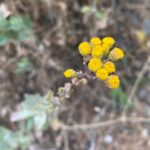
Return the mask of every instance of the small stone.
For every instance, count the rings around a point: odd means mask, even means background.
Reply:
[[[111,144],[113,141],[113,137],[110,135],[105,135],[104,138],[104,142],[107,144]]]
[[[141,134],[142,134],[143,139],[144,138],[147,138],[148,136],[148,130],[147,129],[143,129]]]
[[[98,113],[98,111],[99,113],[101,109],[99,108],[101,107],[96,106],[94,107],[94,111]]]

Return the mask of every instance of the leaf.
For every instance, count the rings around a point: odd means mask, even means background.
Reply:
[[[12,16],[9,21],[10,27],[11,30],[18,31],[23,29],[24,25],[23,26],[24,23],[22,19],[21,18],[21,17],[16,16]]]
[[[97,19],[102,19],[106,18],[106,13],[102,11],[96,11],[95,15]]]
[[[43,129],[47,121],[47,118],[46,113],[43,112],[39,114],[34,117],[34,122],[37,129]]]
[[[81,8],[81,12],[85,14],[91,12],[91,7],[88,6],[84,6]]]
[[[148,77],[144,76],[141,80],[140,83],[141,87],[142,86],[149,84],[150,80]]]
[[[1,142],[3,146],[4,147],[0,149],[12,148],[10,147],[15,148],[17,147],[16,139],[16,135],[14,133],[7,129],[2,127],[0,127],[0,142]]]
[[[28,119],[31,117],[34,117],[42,114],[40,113],[47,113],[48,111],[52,111],[54,108],[52,101],[48,100],[47,99],[43,97],[38,94],[30,95],[26,94],[25,96],[25,100],[20,104],[20,109],[16,112],[12,113],[11,117],[11,121],[17,121],[21,120]],[[52,96],[51,98],[53,98]]]
[[[8,21],[4,18],[4,16],[0,14],[0,30],[2,31],[7,30],[5,31],[9,30],[9,25]]]
[[[6,44],[10,41],[10,38],[4,34],[0,34],[0,46],[2,46]]]
[[[116,101],[118,101],[119,106],[122,108],[124,108],[125,105],[126,107],[128,97],[126,93],[120,88],[113,90],[110,92],[110,95],[115,102],[115,106],[116,105]]]
[[[12,113],[11,117],[11,121],[17,121],[26,119],[35,115],[36,115],[36,110],[35,108],[36,106],[42,98],[39,94],[34,94],[36,95],[25,95],[25,99],[20,105],[20,109],[16,112]]]
[[[18,147],[27,148],[29,145],[31,141],[31,140],[30,136],[26,136],[22,134],[24,133],[20,132],[15,132],[8,129],[4,127],[0,126],[0,150],[14,150],[18,148]]]
[[[51,101],[52,100],[54,96],[54,92],[50,90],[49,89],[48,93],[45,98],[46,99],[49,101]]]
[[[29,37],[33,37],[33,35],[30,29],[31,29],[32,23],[32,22],[29,16],[22,17],[18,16],[12,16],[8,19],[6,19],[1,13],[0,15],[0,46],[2,46],[15,39],[16,40],[21,41]]]
[[[40,103],[41,103],[42,100],[43,102],[43,97],[38,94],[31,95],[25,94],[25,98],[24,102],[21,103],[21,109],[22,107],[21,112],[27,112],[28,111],[30,115],[31,113],[31,116],[35,114],[36,114],[36,106]]]
[[[26,57],[22,57],[24,58],[21,58],[17,65],[17,66],[14,72],[17,74],[24,73],[22,72],[29,71],[31,68],[31,64],[30,60]]]

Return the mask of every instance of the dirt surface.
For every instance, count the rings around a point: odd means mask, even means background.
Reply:
[[[24,100],[24,95],[38,93],[44,96],[51,89],[56,92],[58,87],[69,81],[63,77],[63,71],[67,68],[73,68],[77,70],[82,69],[82,58],[78,52],[78,44],[82,41],[87,40],[91,37],[96,36],[100,37],[111,36],[115,38],[117,45],[123,49],[126,55],[124,60],[118,63],[118,71],[121,81],[121,88],[124,95],[128,97],[149,55],[150,43],[150,7],[149,0],[113,0],[107,1],[103,0],[99,1],[81,0],[53,0],[49,1],[43,0],[15,0],[11,1],[0,2],[6,5],[11,14],[20,16],[29,15],[32,20],[32,31],[35,37],[21,42],[13,41],[0,48],[0,107],[1,113],[0,118],[0,124],[11,129],[12,126],[8,118],[3,115],[14,111],[19,104]],[[61,130],[50,127],[38,135],[33,130],[33,141],[28,150],[67,150],[67,148],[71,150],[142,150],[150,150],[150,128],[149,123],[138,123],[134,125],[131,123],[117,123],[117,124],[96,129],[67,131],[67,143],[65,143],[64,134]],[[64,109],[58,114],[58,118],[62,123],[70,125],[79,124],[89,124],[95,122],[105,121],[110,119],[119,117],[123,110],[119,100],[123,97],[112,98],[110,90],[102,82],[90,81],[86,86],[76,87],[71,98],[66,100],[64,105]],[[129,109],[127,115],[132,116],[150,118],[150,81],[150,73],[148,68],[143,74],[143,76],[134,93],[133,101],[135,106]],[[32,65],[32,69],[19,74],[13,74],[19,60],[24,57],[28,57]],[[107,17],[97,18],[94,12],[90,13],[84,13],[80,10],[86,5],[92,7],[96,7],[98,11],[103,11]]]

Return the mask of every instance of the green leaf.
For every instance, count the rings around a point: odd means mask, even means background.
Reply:
[[[106,13],[102,11],[97,11],[95,14],[96,18],[98,19],[102,19],[106,18]]]
[[[22,72],[29,71],[31,68],[31,64],[30,60],[26,57],[22,57],[24,58],[21,58],[17,65],[17,66],[14,72],[17,74],[24,73]]]
[[[50,101],[52,100],[54,96],[54,92],[50,90],[49,90],[47,95],[46,98],[49,102]]]
[[[0,126],[0,150],[14,150],[20,147],[24,148],[24,149],[28,147],[31,141],[31,140],[30,136],[25,136],[23,133],[19,132],[15,132],[4,127]]]
[[[37,129],[43,129],[47,121],[47,117],[46,113],[42,112],[40,113],[34,117],[34,122]]]
[[[6,44],[10,41],[10,39],[7,35],[3,34],[0,34],[0,46],[2,46]]]
[[[91,12],[91,7],[88,6],[84,6],[81,8],[81,12],[85,14]]]
[[[142,78],[140,82],[140,85],[143,86],[149,84],[150,80],[149,78],[145,76],[145,77]]]
[[[20,17],[16,16],[12,16],[9,21],[10,27],[11,30],[18,31],[23,29],[23,21]]]
[[[8,19],[4,18],[4,17],[1,13],[0,15],[0,46],[2,46],[15,39],[16,40],[21,41],[27,38],[32,37],[33,37],[33,35],[30,29],[31,29],[32,25],[32,22],[29,16],[22,17],[18,16],[12,16]]]
[[[35,109],[38,104],[42,102],[40,101],[43,101],[43,97],[41,95],[37,94],[29,95],[31,94],[25,94],[25,98],[24,102],[22,102],[21,106],[23,110],[26,110],[34,113],[36,110],[37,109]]]
[[[11,115],[11,119],[12,121],[16,121],[28,119],[32,117],[36,117],[37,116],[42,114],[40,113],[45,113],[45,115],[48,111],[52,111],[54,109],[54,105],[53,105],[52,101],[48,100],[47,99],[43,97],[38,94],[30,95],[26,94],[25,96],[25,100],[20,104],[20,109],[16,112]],[[45,117],[43,114],[42,115]],[[51,98],[53,98],[52,96]]]
[[[113,90],[110,92],[110,96],[111,96],[114,102],[114,105],[116,105],[117,101],[118,103],[121,108],[125,108],[123,107],[126,106],[128,97],[126,93],[120,88]]]
[[[31,28],[32,24],[31,20],[28,16],[26,17],[12,16],[9,21],[10,28],[11,30],[25,32],[22,30],[26,30],[30,28]]]

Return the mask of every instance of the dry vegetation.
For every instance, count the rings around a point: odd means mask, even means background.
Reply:
[[[29,35],[24,35],[25,39],[21,40],[15,39],[13,35],[11,39],[0,47],[0,127],[4,127],[15,133],[19,131],[28,137],[30,136],[29,144],[25,143],[25,149],[30,150],[130,150],[150,150],[150,68],[149,70],[150,63],[150,5],[149,0],[96,0],[94,1],[86,0],[6,0],[0,2],[0,9],[4,14],[7,21],[13,16],[19,16],[22,18],[29,15],[32,24]],[[49,119],[44,128],[37,129],[36,125],[32,125],[32,117],[22,120],[13,121],[14,115],[19,108],[21,103],[26,99],[24,95],[33,95],[38,94],[42,96],[46,95],[50,89],[56,93],[58,87],[63,86],[68,80],[64,78],[63,71],[67,68],[73,68],[77,70],[82,69],[82,58],[79,54],[77,48],[79,43],[84,40],[88,40],[94,36],[102,37],[109,36],[114,37],[118,46],[125,50],[126,57],[117,66],[121,81],[121,86],[119,90],[112,91],[105,86],[102,82],[90,81],[87,85],[75,88],[71,98],[65,100],[62,105],[59,111],[49,114]],[[24,147],[11,149],[7,148],[5,149],[0,145],[4,150],[23,150]],[[0,128],[0,140],[4,138]],[[0,44],[2,39],[1,35],[2,31],[0,33]],[[120,116],[127,116],[124,120]],[[43,120],[38,120],[37,123],[42,122]]]

